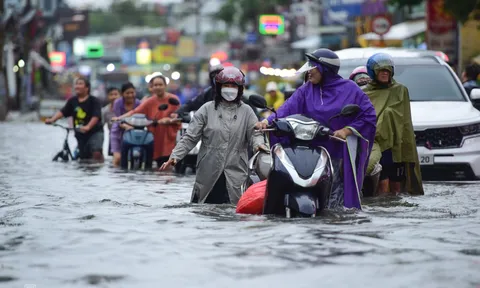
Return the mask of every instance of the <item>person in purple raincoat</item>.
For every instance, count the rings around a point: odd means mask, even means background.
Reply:
[[[332,51],[328,49],[319,49],[311,53],[306,53],[308,60],[296,73],[308,73],[308,79],[276,112],[277,118],[283,118],[295,114],[300,114],[313,119],[327,126],[331,117],[340,113],[341,109],[348,104],[358,104],[361,109],[357,115],[348,117],[340,117],[332,119],[329,127],[334,131],[334,135],[347,140],[348,145],[342,142],[331,140],[318,140],[317,144],[326,148],[330,153],[334,167],[334,171],[342,171],[339,173],[335,173],[332,190],[329,202],[329,208],[345,207],[361,209],[361,191],[366,170],[369,156],[374,140],[376,129],[376,113],[373,106],[368,97],[354,82],[343,78],[338,74],[340,63],[338,56]],[[260,129],[264,128],[276,118],[273,113],[269,118],[257,123],[256,127]],[[271,147],[278,142],[284,143],[285,139],[278,139],[271,134]]]
[[[122,85],[121,90],[122,97],[118,98],[113,105],[113,110],[114,116],[118,117],[134,109],[140,105],[141,101],[136,98],[136,91],[134,85],[129,82]],[[111,149],[113,154],[113,166],[120,166],[121,156],[121,147],[123,132],[132,128],[130,125],[124,123],[122,124],[119,122],[114,122],[111,129],[110,136]]]

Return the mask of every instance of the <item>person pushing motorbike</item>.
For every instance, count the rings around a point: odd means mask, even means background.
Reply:
[[[351,163],[344,144],[327,140],[320,140],[313,144],[326,148],[331,156],[335,172],[344,167],[344,173],[336,173],[332,190],[329,207],[334,208],[338,206],[344,206],[348,208],[360,208],[360,201],[359,196],[363,179],[361,175],[365,175],[367,159],[372,147],[375,134],[376,124],[375,110],[367,96],[354,82],[342,78],[338,73],[340,66],[339,57],[332,51],[328,49],[319,49],[305,54],[308,60],[297,72],[297,74],[306,72],[308,81],[298,88],[295,92],[275,113],[256,125],[258,129],[264,129],[273,121],[275,117],[282,118],[295,114],[301,114],[313,119],[320,123],[328,124],[334,132],[334,136],[345,139],[351,135],[356,137],[359,149],[356,149],[358,161],[354,161],[362,164]],[[343,117],[334,117],[341,112],[342,108],[349,104],[358,105],[359,111],[355,116]],[[349,175],[360,175],[357,177],[346,177],[342,180],[340,174]],[[278,141],[271,134],[271,144]]]
[[[95,97],[90,95],[90,82],[85,78],[82,77],[75,80],[75,89],[76,95],[68,100],[64,107],[53,116],[45,121],[46,124],[51,124],[64,117],[73,117],[74,123],[74,127],[77,128],[75,134],[78,143],[79,155],[79,159],[93,159],[99,162],[104,162],[103,152],[102,154],[103,147],[104,135],[102,123],[102,107],[100,101]]]

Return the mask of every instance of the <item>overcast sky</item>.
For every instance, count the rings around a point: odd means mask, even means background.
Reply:
[[[80,0],[82,1],[74,0],[66,0],[67,3],[73,7],[83,7],[88,6],[97,8],[101,8],[106,7],[111,4],[113,0]],[[183,1],[181,0],[140,0],[143,2],[149,2],[166,4],[171,3],[178,3]]]

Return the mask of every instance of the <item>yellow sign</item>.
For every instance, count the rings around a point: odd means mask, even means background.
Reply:
[[[461,60],[462,70],[465,65],[471,62],[475,57],[480,55],[480,30],[477,28],[480,27],[480,21],[476,19],[480,19],[480,9],[471,13],[469,20],[462,26],[460,30],[461,44],[461,52],[460,54],[462,58]],[[477,18],[474,16],[478,14]]]
[[[175,64],[179,62],[179,60],[176,55],[175,46],[171,45],[158,45],[160,46],[156,46],[153,52],[153,61],[156,63],[162,63]]]
[[[151,64],[152,60],[152,52],[150,49],[142,48],[143,49],[138,49],[136,52],[136,61],[138,65],[147,65]]]
[[[181,37],[180,37],[177,45],[176,52],[177,57],[194,57],[195,55],[195,47],[196,47],[194,39],[190,37],[183,36]]]

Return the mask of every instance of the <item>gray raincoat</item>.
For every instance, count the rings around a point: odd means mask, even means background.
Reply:
[[[196,179],[193,189],[191,201],[193,201],[195,193],[198,198],[198,203],[204,203],[223,171],[225,175],[229,197],[232,204],[236,204],[241,196],[241,186],[247,177],[247,169],[248,157],[247,150],[251,140],[254,151],[259,145],[264,144],[264,138],[261,133],[253,130],[258,118],[249,106],[241,102],[237,103],[220,102],[216,111],[214,100],[204,104],[195,114],[190,123],[186,132],[172,152],[171,159],[182,160],[188,153],[201,140],[201,146],[197,158],[197,168]]]

